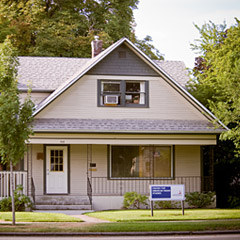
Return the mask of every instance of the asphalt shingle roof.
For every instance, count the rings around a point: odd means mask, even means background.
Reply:
[[[141,119],[76,119],[52,119],[34,119],[34,131],[37,132],[55,132],[108,132],[137,133],[162,133],[166,132],[179,133],[193,132],[195,133],[199,132],[204,133],[219,133],[223,130],[220,128],[215,129],[212,123],[207,121],[191,120],[163,120]]]
[[[30,85],[32,89],[50,90],[54,90],[69,79],[84,65],[89,61],[89,59],[79,58],[50,57],[19,57],[19,61],[20,65],[18,71],[19,88],[25,89],[27,85],[31,84]]]
[[[23,89],[27,89],[29,84],[33,90],[35,89],[48,90],[52,91],[56,89],[61,85],[69,80],[87,63],[92,59],[85,58],[76,58],[54,57],[19,57],[19,61],[20,65],[18,70],[19,88]],[[179,61],[153,61],[162,68],[181,85],[184,86],[188,80],[187,71],[183,62]]]

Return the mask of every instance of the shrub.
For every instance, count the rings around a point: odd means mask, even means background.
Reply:
[[[215,198],[215,193],[213,192],[204,193],[196,192],[186,193],[186,201],[190,206],[198,208],[203,208],[210,205],[214,202]]]
[[[127,209],[139,209],[148,206],[147,199],[148,201],[148,197],[144,195],[139,194],[136,192],[126,192],[124,195],[123,207]]]
[[[22,195],[23,187],[20,185],[19,184],[14,192],[15,204],[15,210],[18,211],[25,211],[26,207],[29,208],[33,207],[32,206],[32,203],[29,197],[23,194]],[[0,211],[12,211],[12,198],[10,197],[6,198],[5,198],[0,201]]]
[[[231,208],[240,208],[240,197],[234,196],[229,196],[228,201],[230,209]]]
[[[179,203],[171,201],[155,201],[154,204],[154,208],[167,209],[179,208]]]

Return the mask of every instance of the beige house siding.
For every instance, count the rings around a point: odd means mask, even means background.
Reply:
[[[70,148],[70,194],[73,195],[86,195],[87,191],[87,146],[85,145],[71,145]]]
[[[35,105],[39,104],[41,102],[50,95],[50,93],[38,92],[32,92],[31,95],[31,99]],[[27,97],[27,93],[21,93],[20,95],[20,99],[22,100],[26,98]]]
[[[122,76],[107,76],[85,75],[72,86],[50,104],[37,115],[36,118],[87,118],[104,119],[108,118],[115,119],[128,119],[132,118],[153,119],[165,119],[186,120],[184,119],[193,120],[207,120],[200,111],[199,111],[181,95],[160,77],[144,77]],[[149,81],[149,108],[138,108],[116,107],[97,107],[97,79],[126,80],[145,80]]]
[[[44,193],[44,159],[37,159],[37,153],[43,153],[44,151],[43,145],[38,144],[36,145],[32,145],[31,149],[32,165],[32,175],[35,188],[35,194],[36,196],[45,194]]]
[[[92,177],[107,177],[107,168],[108,170],[107,163],[108,156],[107,149],[107,145],[93,145],[92,150],[92,163],[96,163],[96,168],[92,168],[91,170],[92,174]]]
[[[201,176],[201,163],[200,158],[201,160],[200,153],[200,146],[176,146],[175,149],[175,175],[176,177],[181,176]]]

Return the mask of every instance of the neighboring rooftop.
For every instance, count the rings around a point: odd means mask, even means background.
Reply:
[[[19,62],[20,64],[18,74],[19,84],[19,88],[25,90],[29,85],[34,90],[46,90],[53,91],[59,87],[62,84],[69,80],[87,63],[92,59],[85,58],[76,58],[54,57],[19,57]],[[188,80],[188,73],[185,66],[183,62],[179,61],[158,61],[158,59],[155,63],[159,66],[166,72],[177,82],[178,82],[183,88]]]

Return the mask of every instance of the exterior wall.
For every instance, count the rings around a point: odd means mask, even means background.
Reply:
[[[201,161],[200,150],[200,146],[175,146],[175,175],[176,177],[195,176],[201,176]]]
[[[104,119],[108,118],[115,119],[133,119],[137,118],[144,119],[161,119],[184,120],[206,120],[203,114],[199,111],[190,103],[167,83],[166,81],[159,77],[145,77],[123,76],[108,76],[86,75],[83,77],[38,114],[35,118],[76,118],[87,119],[91,118],[96,119]],[[97,79],[126,80],[145,80],[149,81],[149,108],[112,107],[97,107],[97,100],[98,95],[97,90]]]
[[[36,92],[32,92],[31,94],[31,98],[34,104],[36,105],[38,104],[50,95],[50,93]],[[27,97],[27,93],[21,93],[20,98],[22,100],[26,98]]]
[[[87,149],[86,145],[70,145],[70,163],[69,165],[70,169],[69,174],[70,172],[70,195],[74,196],[77,195],[81,195],[86,196],[87,192]],[[33,178],[35,189],[35,196],[44,196],[44,159],[37,159],[37,153],[44,153],[44,146],[39,144],[32,145],[32,150],[31,154],[32,158],[32,166]]]
[[[31,153],[32,161],[32,175],[35,188],[35,194],[36,196],[45,194],[44,193],[44,159],[37,159],[37,153],[44,153],[44,149],[43,145],[37,144],[39,145],[32,145]]]
[[[153,76],[157,76],[158,74],[132,51],[127,47],[124,45],[120,45],[116,50],[111,53],[99,63],[91,69],[88,73],[88,74],[95,75],[124,75]]]
[[[87,145],[71,145],[70,148],[70,194],[73,195],[87,195]]]

